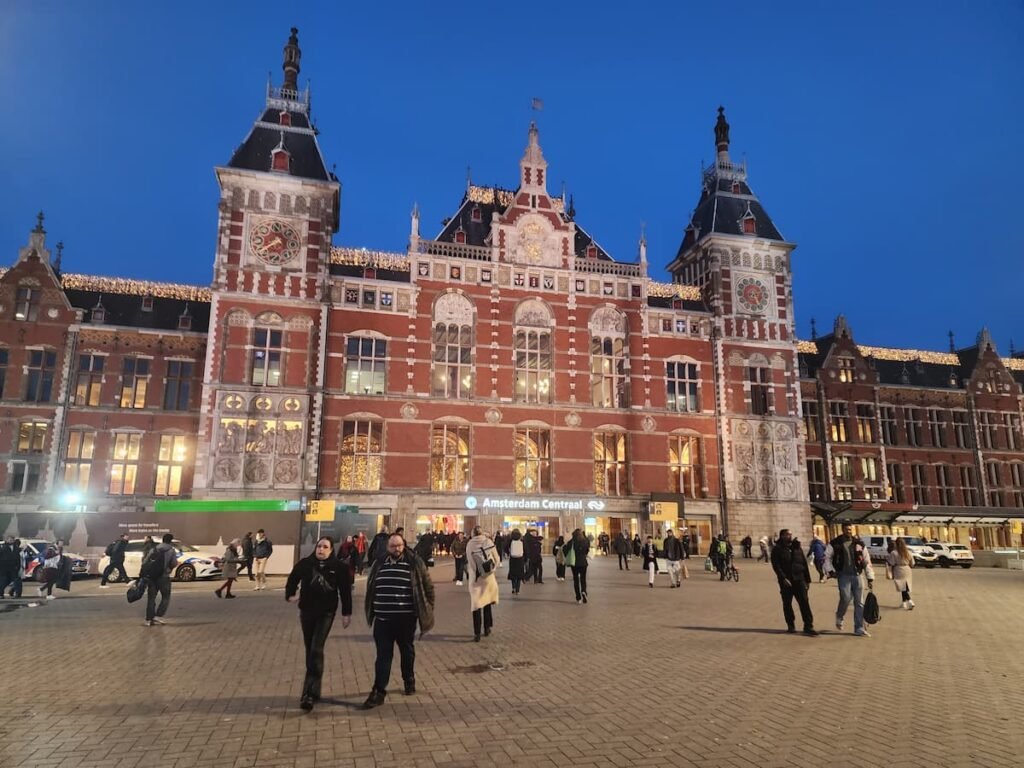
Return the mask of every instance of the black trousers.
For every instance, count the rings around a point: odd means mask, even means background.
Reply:
[[[123,561],[117,562],[111,561],[104,570],[101,577],[101,585],[105,585],[108,581],[109,575],[113,570],[117,569],[119,573],[119,582],[126,583],[129,581],[125,572],[124,562]]]
[[[625,570],[629,570],[629,560],[628,555],[624,554],[618,554],[618,561],[619,569],[622,570],[625,564]]]
[[[248,569],[249,575],[249,580],[254,580],[253,571],[253,567],[254,559],[252,556],[244,558],[243,563],[238,570],[238,576],[240,577],[243,570]]]
[[[373,627],[373,635],[376,647],[375,677],[374,688],[379,691],[386,692],[391,673],[395,644],[399,648],[403,681],[408,682],[415,680],[414,666],[415,662],[415,652],[414,643],[417,618],[414,614],[407,617],[388,619],[376,618]]]
[[[573,583],[575,594],[577,601],[581,600],[582,596],[587,590],[587,585],[586,578],[588,565],[581,565],[571,566],[573,577]]]
[[[301,697],[310,696],[316,698],[321,697],[321,686],[324,667],[324,645],[333,625],[335,618],[335,613],[316,613],[300,611],[300,621],[302,629],[305,648],[305,656],[306,672]]]
[[[463,581],[465,574],[467,560],[465,556],[454,558],[455,570],[455,581]]]
[[[782,600],[784,616],[788,627],[795,627],[795,616],[791,601],[796,600],[800,611],[804,630],[813,629],[814,623],[808,597],[808,585],[802,582],[792,582],[790,586],[780,584],[780,592]]]
[[[543,563],[542,559],[538,558],[537,559],[530,561],[529,568],[532,575],[534,583],[543,583]]]
[[[564,579],[566,567],[564,563],[560,564],[556,562],[556,578]]]
[[[161,617],[165,615],[169,605],[171,593],[171,583],[169,575],[165,575],[158,580],[149,580],[148,584],[147,593],[146,620],[151,621],[155,617]],[[157,608],[156,604],[156,597],[158,592],[162,600]]]
[[[493,626],[492,604],[489,604],[480,609],[472,611],[472,615],[474,631],[474,635],[479,636],[481,633],[481,622],[484,630],[490,630]]]

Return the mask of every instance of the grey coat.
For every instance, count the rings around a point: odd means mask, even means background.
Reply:
[[[898,592],[911,591],[912,587],[912,564],[908,564],[900,558],[898,553],[895,550],[887,554],[886,561],[892,571],[892,576],[895,587]]]
[[[222,563],[222,574],[224,578],[229,579],[237,578],[240,564],[246,561],[238,552],[238,551],[229,545],[225,551]]]

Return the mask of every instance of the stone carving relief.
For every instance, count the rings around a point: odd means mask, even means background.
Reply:
[[[416,419],[418,415],[418,409],[412,402],[407,402],[401,407],[400,412],[403,419],[410,420]]]
[[[581,422],[581,418],[578,413],[574,411],[571,411],[565,415],[564,420],[566,425],[574,428],[579,426]]]
[[[736,485],[739,495],[748,498],[795,500],[799,498],[799,484],[798,451],[793,425],[786,423],[775,423],[759,420],[733,419],[731,426],[732,455],[735,465]]]
[[[546,304],[539,300],[531,299],[521,302],[517,307],[515,313],[515,325],[521,326],[549,328],[552,324],[552,319],[550,311]]]
[[[466,325],[472,326],[474,322],[473,317],[473,305],[465,296],[454,292],[445,294],[438,298],[434,307],[434,322],[449,324]]]
[[[654,432],[656,428],[656,422],[654,418],[648,415],[643,418],[642,423],[642,428],[644,432],[649,433]]]
[[[302,458],[306,429],[307,397],[261,393],[229,392],[220,397],[216,422],[211,475],[215,486],[229,488],[250,485],[293,487],[301,486]]]
[[[274,474],[275,484],[288,485],[295,483],[298,480],[299,474],[298,462],[294,460],[283,460],[278,462],[275,468]]]
[[[609,307],[602,307],[597,309],[592,313],[589,325],[591,332],[603,335],[625,335],[626,329],[625,317],[618,311]]]
[[[485,412],[485,418],[488,423],[493,425],[500,423],[502,419],[502,415],[501,411],[492,407]]]

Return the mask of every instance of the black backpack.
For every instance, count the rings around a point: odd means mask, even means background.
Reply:
[[[881,617],[878,601],[873,591],[869,591],[864,601],[863,616],[865,622],[873,625],[879,622]]]
[[[118,542],[114,541],[109,544],[108,545],[105,550],[105,556],[112,557],[114,553],[115,548]]]
[[[140,576],[147,579],[156,580],[162,578],[166,572],[165,551],[154,547],[149,553],[141,565],[140,570]]]

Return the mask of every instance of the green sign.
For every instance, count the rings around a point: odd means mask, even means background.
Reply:
[[[301,508],[301,502],[297,500],[157,500],[154,505],[154,511],[160,513],[208,513],[231,512],[298,512]]]

